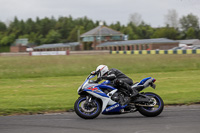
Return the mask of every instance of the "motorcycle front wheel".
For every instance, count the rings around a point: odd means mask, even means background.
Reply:
[[[154,93],[150,92],[143,93],[145,94],[145,95],[150,97],[152,101],[148,104],[151,106],[146,105],[148,106],[137,106],[138,111],[143,115],[149,117],[153,117],[157,116],[162,112],[164,107],[164,103],[161,97],[158,95]]]
[[[86,97],[79,97],[76,101],[74,105],[74,109],[76,114],[80,117],[84,119],[93,119],[95,118],[100,114],[101,110],[101,105],[98,100],[94,99],[93,98],[91,102],[87,102]]]

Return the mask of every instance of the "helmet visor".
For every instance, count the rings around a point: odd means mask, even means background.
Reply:
[[[97,72],[96,70],[97,77],[100,78],[101,76],[100,68]]]

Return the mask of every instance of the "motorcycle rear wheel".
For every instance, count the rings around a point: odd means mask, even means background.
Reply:
[[[158,95],[154,93],[150,92],[147,92],[143,94],[150,97],[156,102],[154,106],[153,107],[137,106],[138,111],[143,115],[149,117],[153,117],[157,116],[163,111],[164,107],[164,103],[161,97]]]
[[[93,119],[95,118],[100,114],[101,110],[101,105],[98,100],[94,99],[92,101],[92,105],[88,105],[88,103],[86,101],[86,97],[79,97],[76,101],[74,105],[74,109],[76,114],[80,117],[84,119]]]

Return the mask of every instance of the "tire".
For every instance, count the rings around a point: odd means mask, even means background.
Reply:
[[[101,110],[101,105],[99,101],[95,99],[92,99],[93,103],[93,106],[91,107],[87,106],[85,102],[86,102],[86,97],[79,97],[76,101],[74,105],[74,109],[76,114],[80,117],[84,119],[93,119],[95,118],[100,114]]]
[[[163,111],[164,107],[164,103],[161,97],[158,95],[154,93],[148,92],[144,93],[145,95],[153,98],[154,98],[155,101],[156,99],[156,105],[152,107],[149,107],[137,106],[138,111],[143,115],[149,117],[153,117],[157,116]]]

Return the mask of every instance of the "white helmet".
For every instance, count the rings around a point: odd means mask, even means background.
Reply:
[[[96,70],[97,74],[98,79],[99,78],[105,74],[109,71],[108,67],[105,65],[99,65]]]

